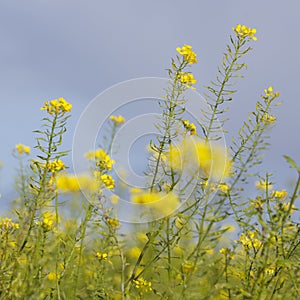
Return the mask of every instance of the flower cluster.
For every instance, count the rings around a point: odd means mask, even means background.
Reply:
[[[178,145],[171,146],[167,154],[169,163],[171,168],[176,169],[181,169],[185,167],[194,166],[198,165],[200,169],[206,176],[210,175],[215,178],[219,178],[223,176],[229,176],[231,168],[231,163],[228,157],[227,150],[217,144],[209,143],[201,139],[190,137],[184,140]]]
[[[115,162],[115,161],[111,159],[109,155],[101,148],[100,148],[95,151],[89,151],[89,152],[85,154],[86,159],[90,160],[94,160],[96,161],[96,165],[100,168],[100,171],[109,170],[113,169],[112,168],[112,166]]]
[[[96,255],[95,255],[98,260],[103,261],[107,260],[108,256],[108,254],[106,253],[97,252]]]
[[[64,164],[62,160],[57,160],[50,162],[47,164],[47,168],[53,173],[58,172],[65,169],[67,167]]]
[[[278,198],[285,198],[287,195],[287,191],[283,189],[284,190],[278,191],[274,191],[272,194],[273,197]]]
[[[261,242],[256,238],[257,233],[252,231],[248,231],[247,234],[247,235],[243,233],[240,235],[239,241],[242,245],[244,248],[249,249],[253,249],[257,251],[260,246],[261,246]]]
[[[192,46],[184,44],[182,48],[178,47],[177,46],[176,50],[179,54],[183,56],[184,61],[185,61],[189,64],[194,64],[198,62],[195,52],[193,52],[192,47]]]
[[[59,99],[49,100],[51,101],[46,101],[44,105],[41,109],[42,110],[47,110],[48,113],[57,115],[61,113],[63,114],[67,112],[70,112],[72,108],[72,105],[69,103],[63,98],[57,98]]]
[[[247,27],[244,25],[238,24],[234,29],[234,27],[232,28],[235,33],[236,33],[237,37],[243,40],[247,38],[251,39],[255,41],[257,40],[257,37],[255,37],[256,30],[255,28],[251,28]]]
[[[2,218],[0,221],[0,229],[2,229],[4,231],[8,231],[12,230],[17,229],[19,228],[19,224],[13,222],[11,218]]]
[[[182,84],[183,84],[188,88],[195,89],[195,88],[191,86],[197,82],[197,81],[194,77],[192,73],[188,72],[179,72],[178,77],[178,78]]]
[[[121,115],[117,116],[111,115],[109,118],[116,124],[120,124],[125,122],[125,118],[122,116]]]
[[[62,174],[57,178],[56,183],[56,187],[63,193],[75,193],[81,190],[81,189],[93,191],[96,191],[98,186],[96,181],[86,175],[74,176],[76,175],[66,174]]]
[[[182,120],[183,125],[185,129],[189,132],[190,132],[191,135],[195,135],[197,133],[196,129],[196,125],[195,127],[194,123],[190,123],[189,120]]]
[[[111,178],[113,177],[107,174],[104,174],[100,176],[100,178],[103,183],[107,189],[113,189],[115,186],[115,182],[113,178]]]
[[[141,289],[146,292],[152,291],[152,283],[142,278],[138,278],[140,279],[133,280],[133,282],[134,284],[137,289]]]
[[[22,155],[24,153],[29,155],[31,150],[30,147],[23,144],[17,144],[15,147],[15,148],[19,155]]]
[[[37,225],[41,225],[44,230],[44,231],[48,231],[52,230],[54,221],[55,221],[55,214],[51,212],[44,212],[42,216],[42,220],[41,222],[37,222]]]
[[[120,222],[116,219],[112,218],[107,218],[107,222],[110,226],[115,227],[119,227],[120,226]]]
[[[280,93],[278,92],[274,92],[273,88],[274,87],[270,86],[266,89],[264,89],[264,93],[266,94],[261,97],[265,99],[279,97],[280,95]]]

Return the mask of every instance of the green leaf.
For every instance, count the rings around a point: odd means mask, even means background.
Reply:
[[[297,163],[290,157],[286,155],[283,155],[283,156],[287,162],[288,163],[290,164],[290,168],[297,169],[298,169]]]

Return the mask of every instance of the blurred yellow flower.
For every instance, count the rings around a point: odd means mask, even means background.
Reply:
[[[109,118],[116,124],[120,124],[125,122],[126,121],[124,117],[120,115],[118,116],[111,115]]]
[[[182,120],[182,122],[184,126],[185,129],[189,132],[190,132],[191,135],[193,135],[197,134],[196,125],[195,127],[194,123],[190,123],[189,120]]]
[[[158,213],[169,214],[173,212],[173,211],[177,209],[180,203],[178,198],[175,194],[170,192],[171,193],[164,194],[166,193],[150,192],[143,192],[139,193],[133,193],[131,196],[131,200],[133,203],[142,204],[149,208],[149,209],[153,209]]]
[[[287,195],[287,191],[284,189],[280,191],[273,191],[273,192],[272,196],[276,198],[285,198]]]
[[[74,176],[76,175],[67,174],[63,174],[59,176],[58,177],[56,183],[57,188],[63,193],[75,193],[81,190],[81,189],[86,190],[92,191],[92,192],[96,191],[99,187],[97,181],[93,179],[86,175]]]
[[[141,249],[137,247],[134,247],[128,251],[129,256],[136,259],[140,256],[141,252]]]
[[[256,188],[262,190],[266,190],[266,189],[270,190],[274,187],[273,186],[272,184],[268,182],[268,183],[264,180],[260,180],[260,181],[255,183]]]
[[[111,159],[109,155],[101,148],[98,149],[94,151],[89,151],[89,152],[85,154],[86,159],[90,160],[94,160],[96,161],[96,165],[100,168],[101,171],[106,170],[110,170],[112,169],[112,165],[116,162],[115,161]]]
[[[1,229],[5,231],[7,231],[17,229],[19,228],[19,224],[13,222],[11,218],[3,218],[1,219],[0,220],[0,229]]]
[[[56,272],[50,272],[47,276],[48,280],[52,280],[50,281],[55,280],[58,278],[59,280],[60,276],[61,275],[54,273]]]
[[[146,292],[152,291],[152,283],[147,281],[141,277],[139,279],[135,280],[133,280],[134,285],[137,289],[141,289]]]
[[[117,219],[109,218],[108,217],[107,222],[108,224],[113,227],[119,227],[120,225],[120,223]]]
[[[20,156],[21,155],[24,153],[26,154],[30,154],[31,151],[30,147],[23,144],[17,144],[15,147],[15,148]]]

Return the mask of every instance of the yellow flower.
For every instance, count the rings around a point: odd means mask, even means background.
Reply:
[[[120,124],[125,122],[126,121],[124,117],[120,115],[118,116],[111,115],[109,118],[116,124]]]
[[[120,198],[120,197],[114,194],[110,197],[110,200],[113,204],[117,204]]]
[[[247,234],[242,233],[239,240],[242,245],[246,248],[254,248],[256,250],[261,246],[261,242],[257,239],[254,237],[258,234],[257,233],[252,231],[248,231]]]
[[[141,289],[146,292],[152,291],[152,283],[147,281],[141,277],[139,279],[135,280],[133,280],[134,285],[137,289]]]
[[[17,229],[19,228],[19,224],[13,222],[11,218],[2,218],[0,221],[0,229],[5,230],[3,231],[7,231]]]
[[[104,174],[100,176],[101,180],[107,189],[113,189],[115,186],[115,182],[113,178],[112,177],[112,176],[105,174]]]
[[[42,220],[41,224],[45,231],[49,231],[52,230],[53,226],[53,224],[56,218],[55,214],[54,214],[51,212],[44,212],[42,216]]]
[[[59,280],[60,276],[60,275],[53,272],[50,272],[47,276],[48,280],[52,280],[50,281],[55,280],[58,278]]]
[[[133,258],[137,258],[136,259],[140,256],[141,252],[141,249],[137,247],[134,247],[128,251],[129,256]]]
[[[274,191],[272,195],[273,197],[278,198],[285,198],[287,195],[287,191],[283,189],[284,190],[278,191]]]
[[[195,52],[193,52],[192,47],[192,46],[184,44],[182,48],[178,47],[177,46],[176,50],[179,54],[183,56],[184,60],[185,61],[189,64],[194,64],[198,62]]]
[[[82,189],[86,190],[95,191],[97,190],[98,186],[97,182],[88,176],[87,175],[83,175],[77,176],[69,174],[62,174],[57,178],[56,185],[59,190],[63,193],[75,193],[81,190]]]
[[[107,222],[108,224],[113,227],[117,227],[120,226],[120,223],[117,219],[109,218],[108,217]]]
[[[21,155],[24,153],[29,155],[31,151],[30,147],[23,144],[17,144],[15,147],[15,148],[20,156]]]
[[[96,165],[100,168],[101,171],[106,170],[110,170],[112,169],[112,165],[116,162],[110,158],[110,156],[102,149],[100,148],[94,151],[89,151],[89,152],[85,154],[86,159],[90,160],[94,160],[96,161]]]
[[[65,114],[63,113],[70,112],[72,108],[72,105],[69,103],[63,98],[59,98],[50,101],[46,101],[44,105],[41,109],[42,110],[48,110],[46,111],[50,114],[54,114],[58,115],[60,113]]]
[[[191,86],[197,82],[197,81],[194,77],[192,73],[188,72],[180,72],[177,76],[181,83],[185,84],[187,88],[195,89],[195,88]]]
[[[96,258],[100,260],[100,261],[105,260],[107,260],[108,256],[108,254],[106,253],[97,252],[96,254]]]
[[[50,161],[47,165],[47,167],[52,173],[60,171],[66,168],[66,167],[63,162],[64,161],[58,160],[55,161],[51,162]]]
[[[218,186],[219,190],[223,192],[224,193],[228,193],[229,189],[229,186],[225,183],[220,183]]]
[[[265,123],[270,124],[274,123],[276,121],[276,117],[268,114],[269,113],[266,113],[262,116],[261,121]]]
[[[268,190],[271,190],[273,188],[272,183],[271,185],[268,181],[268,184],[265,180],[261,180],[261,181],[255,183],[256,188],[262,190],[266,190],[268,187]]]
[[[180,203],[178,198],[175,194],[170,192],[171,193],[164,194],[166,193],[150,192],[142,192],[140,193],[135,193],[131,195],[131,201],[134,203],[138,204],[142,204],[151,209],[155,210],[157,214],[158,213],[161,214],[161,213],[168,214],[172,213],[173,211],[177,209]]]
[[[254,36],[256,32],[256,30],[255,28],[251,28],[247,27],[244,25],[239,24],[234,28],[232,28],[236,35],[239,39],[244,40],[246,38],[253,39],[255,42],[257,39],[258,38]]]
[[[231,163],[228,158],[227,150],[217,144],[209,143],[201,139],[189,137],[184,140],[178,145],[169,147],[169,153],[167,153],[169,159],[170,167],[174,169],[181,169],[185,167],[192,166],[198,166],[204,175],[208,177],[211,176],[214,178],[219,179],[223,176],[229,176],[231,168]]]
[[[228,256],[229,259],[232,260],[234,259],[234,253],[228,248],[223,248],[218,251],[222,254],[225,254],[223,255]]]
[[[195,135],[197,133],[196,126],[195,127],[194,123],[190,123],[189,120],[182,120],[182,122],[184,126],[185,129],[190,132],[191,135]]]
[[[181,267],[182,267],[182,273],[187,274],[191,273],[191,272],[196,270],[197,269],[194,264],[194,263],[190,261],[186,261],[188,262],[183,263]]]
[[[266,89],[264,89],[264,93],[266,94],[261,97],[265,99],[271,98],[274,98],[279,96],[280,94],[279,92],[275,92],[273,91],[273,87],[271,86]]]

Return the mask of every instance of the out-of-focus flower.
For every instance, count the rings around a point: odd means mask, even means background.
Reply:
[[[17,144],[15,147],[15,148],[19,155],[22,155],[24,153],[29,155],[31,151],[30,147],[23,144]]]
[[[125,122],[126,121],[124,117],[120,115],[118,116],[111,115],[109,118],[116,124],[120,124]]]

